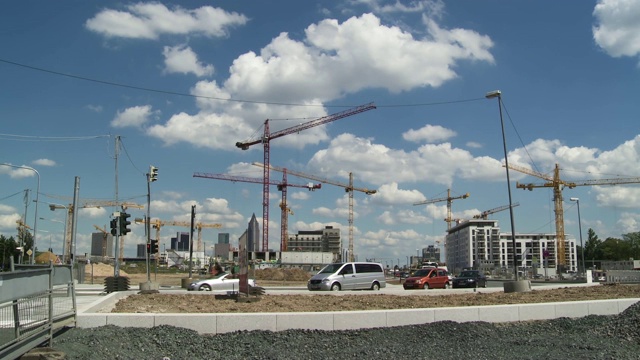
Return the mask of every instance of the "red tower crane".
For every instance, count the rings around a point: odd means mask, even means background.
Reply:
[[[281,209],[281,240],[280,251],[287,251],[288,227],[288,214],[290,210],[287,206],[287,187],[307,188],[310,192],[321,188],[321,184],[317,184],[309,183],[304,185],[300,184],[292,184],[287,182],[286,172],[283,172],[283,177],[281,182],[278,182],[269,180],[269,184],[277,186],[282,195],[282,200],[280,205]],[[263,183],[263,179],[259,178],[247,177],[223,174],[196,173],[192,177],[197,177],[213,179],[226,180],[236,182]]]
[[[301,124],[271,133],[269,129],[269,119],[265,120],[264,125],[264,132],[262,138],[248,140],[241,142],[236,142],[236,146],[243,150],[247,150],[250,146],[262,143],[264,148],[264,161],[265,167],[263,173],[263,229],[262,233],[263,237],[262,248],[263,252],[268,250],[268,230],[269,208],[269,172],[268,168],[270,163],[270,140],[294,133],[344,118],[353,115],[377,108],[372,102],[364,105],[359,106],[337,113],[326,116]]]

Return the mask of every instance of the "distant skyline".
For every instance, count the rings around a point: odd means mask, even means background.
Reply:
[[[159,167],[158,181],[151,183],[151,218],[188,222],[193,204],[198,222],[223,224],[221,229],[203,229],[203,240],[214,245],[219,233],[227,233],[234,247],[254,212],[262,228],[262,185],[192,177],[195,172],[221,173],[260,178],[263,171],[251,163],[264,161],[261,144],[242,151],[235,143],[260,138],[266,118],[272,132],[372,101],[378,108],[276,139],[270,143],[270,164],[343,182],[353,173],[354,185],[377,190],[375,195],[354,194],[354,249],[359,259],[403,259],[430,245],[442,244],[446,231],[447,201],[415,206],[415,202],[469,193],[470,197],[452,201],[453,219],[468,219],[485,210],[508,204],[498,100],[484,98],[488,91],[501,90],[509,163],[549,175],[558,163],[562,180],[640,178],[640,135],[637,118],[640,111],[640,2],[628,0],[573,1],[411,1],[381,0],[249,2],[90,2],[75,0],[52,2],[28,0],[5,2],[0,18],[0,100],[0,163],[34,168],[39,173],[38,248],[62,252],[64,209],[50,211],[48,203],[66,206],[72,202],[75,176],[80,179],[79,196],[83,199],[114,200],[117,183],[118,199],[146,205],[148,166]],[[568,236],[579,237],[577,208],[571,197],[579,198],[584,237],[591,227],[601,239],[639,231],[640,186],[631,184],[611,186],[584,186],[563,189],[565,231]],[[346,248],[348,236],[348,194],[340,187],[325,185],[316,191],[288,188],[289,232],[339,227]],[[34,227],[37,174],[27,169],[0,165],[0,234],[16,236],[16,221],[26,214],[26,223]],[[517,189],[515,182],[541,184],[546,180],[511,170],[516,233],[555,233],[553,191],[547,188]],[[89,253],[94,225],[108,227],[113,207],[80,208],[77,232],[78,253]],[[270,186],[269,248],[280,249],[280,191]],[[125,256],[135,256],[137,244],[145,242],[144,226],[135,223],[125,242]],[[172,236],[186,228],[166,226],[162,228],[160,242],[168,248]],[[511,230],[508,210],[492,214],[504,233]],[[115,136],[122,140],[116,170]],[[132,218],[145,216],[146,209],[131,209]],[[291,176],[288,181],[305,184],[308,180]],[[25,204],[24,189],[31,191]]]

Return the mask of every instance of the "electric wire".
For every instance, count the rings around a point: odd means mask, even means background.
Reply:
[[[162,94],[211,100],[226,102],[230,102],[254,104],[275,105],[281,106],[304,107],[341,108],[349,108],[357,105],[338,105],[316,104],[303,104],[297,103],[275,102],[241,99],[227,98],[199,95],[174,91],[164,90],[134,85],[120,83],[92,78],[43,68],[16,62],[0,58],[0,62],[32,70],[59,76],[67,77],[79,80],[106,85]],[[424,103],[402,104],[381,104],[375,106],[381,108],[409,107],[430,106],[443,105],[484,100],[486,98],[473,98],[471,99],[466,99]]]

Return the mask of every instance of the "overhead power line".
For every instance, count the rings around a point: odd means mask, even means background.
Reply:
[[[308,107],[341,108],[351,108],[355,105],[338,105],[316,104],[310,104],[290,103],[228,98],[223,98],[210,96],[198,95],[187,93],[157,89],[97,79],[87,77],[38,67],[20,63],[0,58],[0,62],[32,70],[46,73],[54,75],[67,77],[79,80],[97,83],[112,86],[157,93],[168,95],[196,98],[220,101],[244,103],[272,105],[285,106]],[[396,104],[377,104],[377,108],[409,107],[431,106],[451,104],[484,100],[484,97],[476,98],[447,101],[424,103]]]

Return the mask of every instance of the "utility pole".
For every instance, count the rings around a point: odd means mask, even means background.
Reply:
[[[190,251],[189,260],[189,278],[192,278],[192,267],[193,247],[193,237],[194,231],[195,213],[196,205],[192,205],[191,210],[191,219],[190,238],[189,247]]]
[[[120,136],[115,136],[115,148],[114,152],[115,160],[115,208],[118,209],[118,157]],[[119,252],[120,248],[119,243],[120,232],[118,232],[115,237],[115,241],[114,264],[114,277],[119,277]]]

